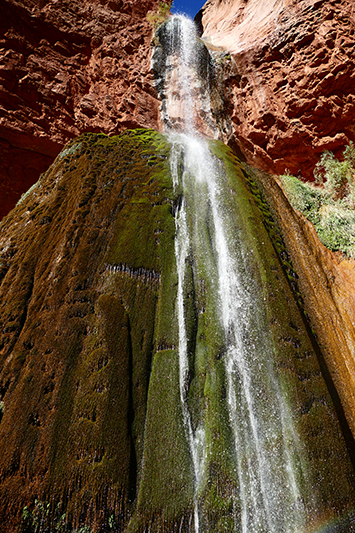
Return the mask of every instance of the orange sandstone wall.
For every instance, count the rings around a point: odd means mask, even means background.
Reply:
[[[156,10],[159,0],[111,0],[107,1],[91,0],[48,0],[0,0],[0,218],[12,208],[22,192],[26,191],[48,167],[67,141],[83,132],[90,131],[111,134],[118,133],[127,128],[146,127],[158,128],[158,104],[153,87],[150,66],[152,27],[145,18],[149,10]]]
[[[330,149],[338,156],[349,141],[354,139],[355,100],[354,89],[355,72],[353,59],[355,24],[355,6],[353,0],[248,0],[208,0],[197,17],[203,29],[203,38],[208,42],[229,52],[233,57],[226,69],[226,113],[231,118],[232,133],[228,143],[235,148],[239,148],[249,163],[268,172],[282,173],[286,170],[312,180],[314,165],[323,151]]]

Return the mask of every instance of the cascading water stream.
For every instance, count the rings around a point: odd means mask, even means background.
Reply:
[[[202,278],[213,291],[212,305],[223,340],[223,356],[225,372],[226,400],[230,428],[233,438],[237,488],[233,496],[235,512],[234,530],[243,533],[295,533],[305,530],[306,516],[300,486],[307,478],[300,441],[295,430],[282,386],[278,379],[273,358],[273,347],[265,327],[262,289],[255,283],[253,272],[253,250],[248,250],[238,238],[233,217],[233,203],[222,163],[212,155],[207,142],[195,130],[195,100],[193,77],[197,74],[198,40],[192,21],[177,15],[166,24],[166,31],[170,33],[170,44],[173,56],[168,55],[167,68],[177,63],[182,90],[171,90],[175,100],[179,95],[185,134],[169,132],[172,145],[170,165],[175,188],[180,187],[184,193],[176,215],[176,233],[175,248],[178,277],[177,302],[179,334],[180,395],[185,429],[191,455],[195,481],[194,523],[195,533],[208,532],[208,523],[199,503],[206,483],[208,458],[208,447],[206,443],[206,423],[202,414],[195,423],[189,405],[189,377],[192,371],[188,346],[189,342],[185,299],[186,293],[187,266],[192,260],[195,286]],[[165,112],[169,115],[169,108],[177,102],[167,101]]]

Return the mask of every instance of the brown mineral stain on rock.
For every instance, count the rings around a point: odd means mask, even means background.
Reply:
[[[102,132],[109,134],[116,134],[130,127],[158,127],[158,105],[150,72],[150,47],[153,29],[145,17],[150,9],[155,11],[160,1],[113,0],[106,3],[93,0],[84,3],[77,0],[60,2],[52,0],[48,2],[25,0],[17,1],[2,2],[0,26],[0,193],[1,197],[0,218],[12,208],[22,192],[36,181],[69,139],[85,131]],[[29,163],[30,156],[34,162]]]
[[[208,0],[197,17],[201,22],[205,41],[223,48],[232,54],[232,61],[225,62],[226,104],[226,113],[231,119],[233,131],[228,144],[241,150],[248,162],[266,171],[281,174],[288,168],[293,175],[300,173],[304,178],[313,179],[313,168],[323,150],[332,150],[338,156],[349,140],[354,140],[355,99],[353,93],[355,71],[352,56],[354,45],[355,21],[352,1],[283,0],[245,1]]]

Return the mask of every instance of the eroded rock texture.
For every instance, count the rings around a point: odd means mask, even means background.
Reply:
[[[0,0],[0,39],[0,217],[9,211],[22,193],[38,179],[40,173],[45,171],[67,141],[82,132],[91,131],[115,134],[128,127],[156,127],[158,119],[158,103],[151,85],[150,66],[150,50],[152,27],[146,19],[147,12],[158,9],[159,0],[147,0],[143,2],[132,0],[87,1],[71,0],[43,2],[39,0]]]
[[[225,61],[226,91],[226,112],[232,122],[233,134],[229,142],[234,148],[239,147],[249,162],[269,172],[283,173],[287,168],[295,175],[301,173],[303,177],[312,179],[313,168],[321,153],[329,149],[340,155],[344,145],[354,138],[355,99],[353,90],[355,75],[353,58],[355,22],[353,1],[349,0],[266,0],[262,2],[255,0],[246,1],[208,0],[198,16],[203,28],[203,38],[212,44],[221,47],[232,54],[232,61]]]

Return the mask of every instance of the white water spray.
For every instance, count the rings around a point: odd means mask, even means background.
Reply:
[[[305,530],[305,511],[299,486],[302,470],[302,451],[273,362],[273,347],[269,334],[265,329],[265,320],[260,287],[255,283],[252,276],[253,252],[245,249],[242,242],[238,242],[232,216],[233,200],[229,194],[226,173],[221,162],[211,154],[208,143],[196,133],[194,93],[190,82],[192,66],[196,63],[195,43],[197,38],[190,20],[180,16],[172,19],[166,26],[172,33],[173,51],[176,57],[168,60],[169,65],[177,61],[180,81],[179,99],[184,101],[184,112],[182,118],[186,134],[171,133],[170,138],[172,145],[170,165],[175,188],[180,186],[183,191],[182,201],[176,215],[176,235],[175,248],[178,277],[177,306],[179,330],[180,395],[185,428],[192,460],[195,482],[195,533],[208,531],[208,526],[204,526],[199,507],[199,495],[203,488],[207,474],[205,470],[207,451],[205,443],[205,425],[201,423],[194,429],[188,403],[189,381],[189,367],[188,340],[184,299],[187,263],[190,256],[194,257],[196,279],[202,270],[208,277],[208,285],[215,288],[216,310],[224,337],[224,358],[226,382],[226,400],[234,445],[234,452],[239,492],[234,494],[234,507],[241,510],[236,514],[234,528],[237,533],[295,533]],[[206,221],[198,216],[200,205],[205,205],[210,214],[211,233],[208,240],[204,239]],[[206,265],[207,257],[213,257],[213,264]],[[203,254],[208,247],[210,254]]]

